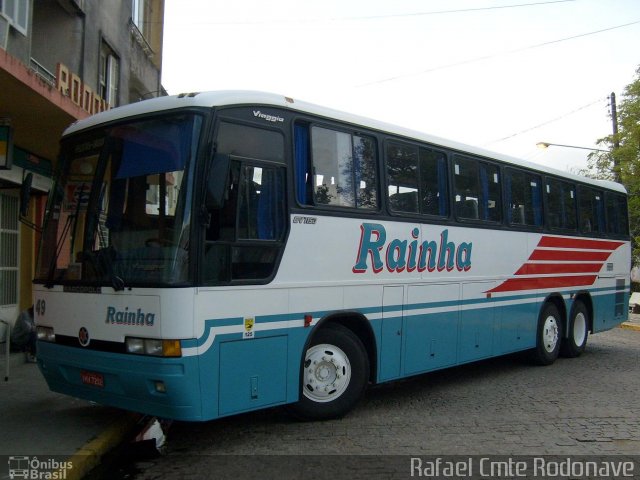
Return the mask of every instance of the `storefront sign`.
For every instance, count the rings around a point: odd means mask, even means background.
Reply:
[[[68,67],[58,62],[56,74],[56,88],[64,95],[69,97],[74,104],[91,114],[102,112],[110,109],[112,107],[102,97],[89,86],[83,82],[81,78],[76,74],[69,71]]]

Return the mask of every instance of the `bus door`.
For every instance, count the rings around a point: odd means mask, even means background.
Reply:
[[[224,156],[225,168],[210,167],[220,177],[206,182],[220,181],[223,195],[208,208],[209,222],[205,229],[199,288],[196,300],[196,329],[203,338],[214,338],[199,354],[204,357],[201,364],[216,371],[202,373],[207,378],[202,387],[205,394],[203,409],[213,408],[213,415],[226,415],[282,403],[287,400],[287,333],[267,325],[286,313],[287,297],[286,289],[268,288],[276,274],[276,270],[283,248],[288,223],[286,213],[286,169],[284,163],[284,142],[282,134],[276,131],[222,122],[218,130],[215,162]]]

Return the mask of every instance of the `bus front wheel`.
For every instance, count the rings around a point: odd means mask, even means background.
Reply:
[[[540,315],[537,328],[537,334],[536,347],[533,351],[533,358],[534,362],[540,365],[550,365],[556,360],[559,354],[562,336],[562,323],[560,314],[558,308],[552,303],[546,303],[543,308]]]
[[[305,355],[302,366],[300,399],[288,408],[297,417],[307,420],[317,420],[341,417],[354,407],[364,392],[369,378],[369,360],[365,349],[359,338],[350,330],[338,324],[328,324],[315,333]]]

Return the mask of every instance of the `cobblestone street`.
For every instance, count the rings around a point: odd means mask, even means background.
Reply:
[[[317,423],[300,423],[293,420],[281,409],[272,409],[201,424],[175,423],[170,431],[167,455],[137,465],[139,479],[174,478],[197,478],[197,472],[209,471],[228,479],[237,475],[224,475],[225,467],[236,465],[245,457],[292,455],[309,468],[315,463],[324,471],[334,455],[362,455],[378,457],[388,455],[423,456],[442,455],[640,455],[640,332],[618,329],[591,336],[586,352],[578,359],[560,359],[551,367],[534,367],[520,356],[510,356],[420,376],[404,381],[372,388],[354,411],[344,419]],[[269,475],[268,464],[283,463],[264,461],[261,475]],[[220,463],[221,456],[233,456]]]

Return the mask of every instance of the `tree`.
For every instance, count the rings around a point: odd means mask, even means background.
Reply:
[[[593,152],[589,156],[586,174],[595,178],[610,180],[618,177],[627,190],[628,194],[630,227],[633,245],[633,256],[634,264],[640,263],[640,66],[636,71],[636,77],[633,82],[626,86],[622,99],[617,108],[618,130],[617,135],[612,134],[598,140],[597,144],[606,147],[610,152]]]

